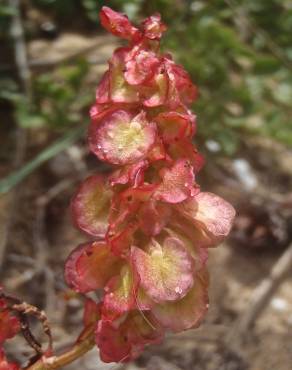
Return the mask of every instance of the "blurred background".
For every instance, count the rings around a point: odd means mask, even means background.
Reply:
[[[200,96],[193,108],[198,117],[198,130],[195,141],[208,162],[197,178],[203,190],[213,191],[229,200],[237,209],[237,218],[232,232],[227,242],[211,252],[209,267],[211,273],[210,312],[200,329],[168,338],[162,345],[148,348],[140,359],[128,365],[105,365],[100,363],[95,350],[67,369],[183,370],[290,370],[292,361],[292,121],[292,0],[115,0],[109,1],[87,0],[0,0],[0,280],[7,290],[45,310],[50,320],[57,350],[66,347],[81,329],[82,301],[68,290],[63,279],[63,263],[69,252],[86,237],[73,228],[68,209],[70,199],[78,183],[90,173],[105,169],[88,151],[85,138],[89,107],[94,102],[96,86],[118,41],[102,31],[97,14],[103,4],[124,12],[136,22],[158,10],[169,27],[162,44],[163,50],[172,52],[175,60],[184,65],[199,88]],[[22,361],[32,352],[20,337],[7,344],[11,358]],[[41,338],[41,330],[35,323],[35,334]]]

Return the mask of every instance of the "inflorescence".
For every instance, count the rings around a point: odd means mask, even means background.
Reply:
[[[92,121],[89,130],[88,139],[90,150],[101,160],[113,166],[113,172],[109,175],[96,174],[85,180],[72,201],[72,212],[77,226],[89,235],[93,240],[79,246],[73,251],[66,262],[65,275],[68,283],[75,291],[83,293],[102,290],[102,300],[97,304],[90,300],[89,311],[96,305],[96,325],[95,336],[102,360],[106,362],[128,361],[138,356],[147,344],[160,342],[166,332],[178,332],[199,326],[208,309],[208,275],[206,267],[208,248],[218,245],[229,233],[235,213],[233,207],[223,199],[211,193],[201,192],[196,180],[197,174],[203,165],[203,158],[192,143],[196,130],[196,116],[188,109],[197,96],[197,91],[183,67],[174,63],[170,55],[159,53],[160,39],[166,27],[157,13],[143,21],[140,28],[136,28],[125,15],[116,12],[107,7],[103,7],[100,16],[103,27],[112,34],[128,41],[128,45],[115,50],[96,92],[96,101],[90,112]]]

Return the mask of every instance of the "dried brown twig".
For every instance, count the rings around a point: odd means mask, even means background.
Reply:
[[[4,298],[9,309],[13,311],[18,315],[21,325],[21,331],[28,344],[36,351],[37,355],[31,359],[28,366],[22,369],[25,370],[49,370],[61,368],[81,357],[93,348],[95,344],[94,336],[95,326],[90,326],[84,329],[76,343],[70,348],[60,355],[52,355],[53,351],[52,344],[52,337],[49,323],[46,314],[35,307],[25,302],[23,302],[18,298],[6,293],[2,290],[0,290],[0,299]],[[28,316],[32,316],[41,322],[43,329],[49,340],[48,346],[46,350],[43,350],[41,346],[36,339],[30,329],[28,318]]]
[[[227,344],[235,348],[240,348],[249,330],[255,323],[258,318],[265,309],[276,291],[292,269],[292,242],[290,245],[274,265],[270,273],[255,289],[247,306],[247,310],[241,315],[235,323],[226,340]]]
[[[37,361],[33,364],[27,367],[25,370],[49,370],[61,368],[66,365],[72,362],[81,357],[93,348],[95,344],[94,337],[94,328],[90,326],[82,335],[82,340],[76,342],[73,347],[66,351],[62,354],[57,356],[53,356],[47,357],[48,356],[43,356]]]
[[[36,307],[29,304],[12,295],[6,293],[2,290],[0,290],[0,298],[4,298],[7,304],[8,308],[16,313],[20,321],[20,325],[23,336],[29,345],[35,350],[38,355],[42,355],[46,353],[52,353],[52,336],[49,323],[46,314],[42,311],[41,311]],[[44,332],[48,338],[48,347],[45,352],[40,344],[34,336],[30,328],[28,317],[33,316],[42,324]]]

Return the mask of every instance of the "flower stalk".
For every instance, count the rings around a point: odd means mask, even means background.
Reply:
[[[56,356],[52,356],[48,357],[42,356],[38,361],[31,365],[24,369],[26,370],[48,370],[59,369],[75,361],[83,356],[92,349],[93,349],[95,345],[94,334],[94,328],[92,327],[73,345],[74,346],[62,354]]]

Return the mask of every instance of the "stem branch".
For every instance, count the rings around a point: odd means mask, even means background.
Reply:
[[[58,356],[54,356],[48,357],[43,356],[43,357],[33,364],[27,367],[25,370],[49,370],[58,369],[69,364],[73,362],[84,355],[93,348],[95,344],[94,337],[94,332],[93,328],[90,328],[87,333],[82,335],[75,345],[70,349],[64,353]]]

